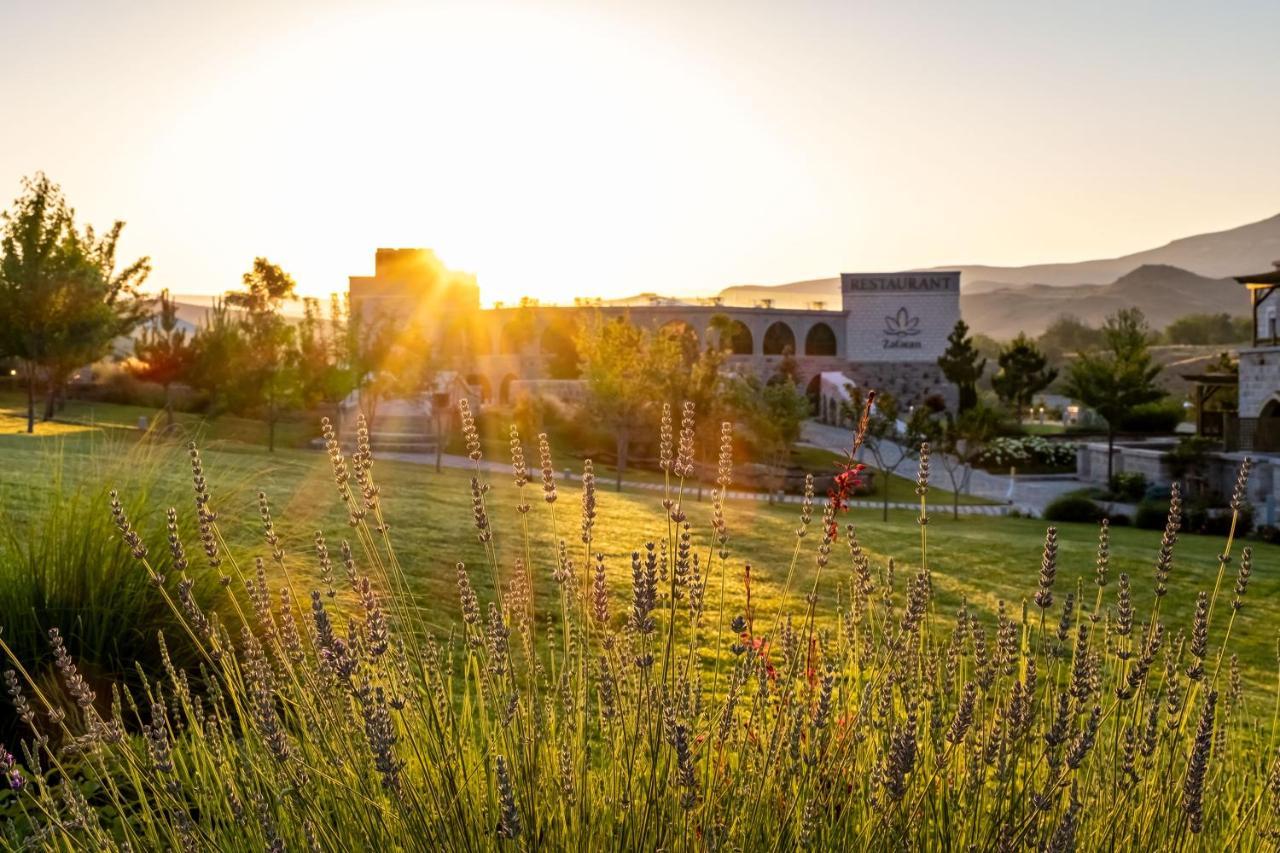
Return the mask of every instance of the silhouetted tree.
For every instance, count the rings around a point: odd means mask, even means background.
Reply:
[[[937,361],[946,379],[959,389],[958,412],[964,413],[978,403],[977,383],[986,368],[986,359],[982,358],[975,345],[973,338],[969,336],[969,326],[962,320],[958,320],[948,338],[948,347],[944,353]]]
[[[1056,378],[1058,370],[1048,367],[1048,358],[1025,333],[1021,333],[1003,348],[997,360],[999,370],[992,379],[992,386],[999,398],[1013,409],[1019,417],[1030,404],[1034,395],[1048,386]]]

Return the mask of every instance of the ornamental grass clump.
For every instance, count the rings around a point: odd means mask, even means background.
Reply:
[[[1152,548],[1151,576],[1110,575],[1110,530],[1102,523],[1095,559],[1072,589],[1056,528],[1047,530],[1039,566],[1028,564],[1023,600],[998,602],[993,620],[967,602],[948,614],[937,600],[931,555],[947,552],[946,535],[928,537],[929,454],[924,447],[917,475],[919,548],[881,562],[866,549],[878,532],[841,517],[857,474],[858,433],[830,493],[822,500],[809,480],[791,530],[787,570],[765,578],[735,546],[732,425],[721,425],[716,483],[709,506],[689,502],[695,411],[663,409],[659,440],[664,486],[653,500],[653,538],[631,543],[629,566],[599,548],[611,522],[587,463],[578,500],[564,508],[546,435],[536,441],[541,484],[515,428],[509,433],[515,500],[495,500],[472,413],[462,407],[471,512],[455,521],[485,555],[478,565],[456,562],[456,599],[422,601],[394,544],[363,422],[349,457],[328,422],[323,432],[347,531],[314,531],[307,553],[290,553],[268,495],[259,495],[255,524],[262,554],[226,544],[216,494],[193,447],[197,548],[187,548],[181,511],[166,513],[167,548],[147,547],[122,496],[100,509],[195,657],[180,668],[157,636],[163,667],[122,684],[89,684],[57,629],[47,634],[57,678],[37,678],[1,635],[5,691],[25,731],[20,743],[0,747],[0,805],[8,845],[61,850],[775,850],[893,850],[1252,849],[1280,841],[1280,776],[1276,723],[1269,708],[1252,709],[1230,644],[1255,566],[1227,537],[1214,583],[1196,594],[1191,621],[1166,624],[1180,508],[1176,489],[1163,542]],[[432,633],[427,616],[452,611],[453,629]],[[541,515],[553,534],[549,545],[531,526]],[[1238,564],[1233,589],[1222,585],[1232,564]]]

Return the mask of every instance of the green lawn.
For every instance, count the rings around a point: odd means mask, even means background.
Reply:
[[[189,524],[191,512],[190,471],[184,446],[172,441],[148,441],[134,446],[134,436],[98,430],[46,436],[0,435],[0,521],[14,525],[40,525],[56,480],[98,491],[92,505],[106,515],[105,489],[115,486],[127,497],[145,491],[147,507],[134,521],[155,552],[164,552],[164,509],[173,505]],[[239,442],[215,439],[206,445],[204,458],[214,502],[228,540],[269,561],[269,550],[261,540],[256,498],[259,489],[268,494],[296,586],[315,586],[314,531],[324,529],[332,545],[348,533],[345,513],[336,497],[327,456],[317,452],[284,449],[273,455]],[[375,467],[395,545],[433,628],[446,632],[457,614],[454,564],[461,559],[474,567],[473,582],[485,594],[492,585],[472,523],[470,484],[466,472],[434,473],[429,466],[378,461]],[[936,600],[935,617],[944,627],[963,598],[989,618],[1004,599],[1016,616],[1036,584],[1045,525],[1035,520],[983,517],[949,518],[945,506],[937,506],[927,529]],[[752,563],[753,602],[765,617],[776,609],[794,545],[799,507],[733,501],[726,510],[731,552],[726,587],[726,613],[742,611],[742,564]],[[600,489],[596,547],[607,556],[615,613],[625,610],[630,587],[629,552],[668,535],[659,493],[619,494]],[[1240,654],[1248,681],[1255,685],[1274,683],[1276,628],[1280,615],[1279,548],[1254,542],[1255,566],[1248,602],[1233,628],[1232,649]],[[542,605],[553,603],[551,542],[564,537],[581,568],[580,502],[576,487],[565,487],[553,509],[542,502],[540,482],[530,486],[534,568]],[[1212,588],[1221,540],[1187,535],[1178,542],[1169,594],[1161,613],[1171,630],[1189,629],[1196,590]],[[854,523],[879,572],[889,557],[897,559],[896,591],[920,563],[919,527],[912,512],[896,511],[883,523],[878,510],[858,509],[841,518]],[[1112,531],[1112,571],[1131,575],[1140,616],[1148,613],[1152,566],[1160,540],[1156,533],[1123,528]],[[1082,599],[1092,607],[1096,530],[1090,526],[1066,524],[1061,527],[1057,595],[1064,596],[1083,582]],[[516,495],[509,476],[492,476],[488,504],[504,573],[509,573],[520,548]],[[819,585],[824,623],[833,626],[832,607],[849,577],[848,549],[839,542]],[[796,588],[806,591],[812,580],[820,533],[817,513],[810,535],[802,540]],[[689,502],[686,507],[703,557],[711,503]],[[707,595],[713,609],[719,593],[718,564]],[[186,544],[195,566],[202,566],[194,537]],[[800,611],[803,593],[792,593],[788,609]],[[1223,600],[1218,614],[1230,613],[1229,600]],[[1235,566],[1223,586],[1229,596]]]

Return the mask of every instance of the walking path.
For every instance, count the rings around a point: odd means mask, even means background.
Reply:
[[[1012,508],[1026,514],[1041,515],[1049,502],[1067,492],[1081,488],[1081,483],[1075,479],[1051,478],[1039,479],[1022,477],[1012,479],[1006,475],[997,475],[978,469],[972,469],[966,494],[1004,502],[1004,507],[969,507],[969,509],[998,509],[1002,512],[992,514],[1005,514]],[[802,441],[816,447],[846,454],[852,442],[852,430],[807,420],[802,430]],[[869,464],[875,462],[864,447],[859,455],[859,461]],[[961,506],[961,514],[967,507]]]
[[[375,459],[399,461],[434,466],[436,459],[435,453],[390,452],[375,452]],[[1008,514],[1010,505],[959,505],[959,515],[999,516]],[[476,463],[466,456],[454,454],[443,454],[441,458],[442,467],[453,469],[473,469]],[[770,499],[766,493],[730,489],[726,496],[731,500],[766,502]],[[661,492],[665,486],[661,483],[623,479],[622,484],[626,491],[635,490]],[[483,459],[480,463],[481,470],[491,474],[511,474],[511,465]],[[855,500],[847,502],[851,507],[877,509],[883,507],[883,502],[871,500]],[[774,495],[774,503],[799,504],[802,500],[801,495]],[[888,503],[890,509],[918,510],[919,504],[915,502],[892,501]],[[556,471],[559,480],[580,481],[580,475],[567,469]],[[602,487],[607,488],[614,482],[612,478],[600,479]],[[847,435],[851,435],[846,431],[840,431]]]

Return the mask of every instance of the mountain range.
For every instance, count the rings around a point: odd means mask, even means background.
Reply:
[[[1230,276],[1267,271],[1280,257],[1280,214],[1267,219],[1228,230],[1185,237],[1158,247],[1115,258],[1011,267],[968,264],[934,267],[961,271],[961,311],[973,330],[1004,339],[1023,331],[1036,335],[1061,314],[1070,314],[1095,325],[1118,308],[1136,306],[1144,312],[1154,327],[1160,328],[1182,315],[1194,313],[1247,314],[1248,304],[1243,290]],[[772,286],[742,285],[726,288],[718,295],[731,304],[747,304],[770,298],[777,307],[803,307],[818,301],[831,308],[840,304],[839,278],[824,278]]]

